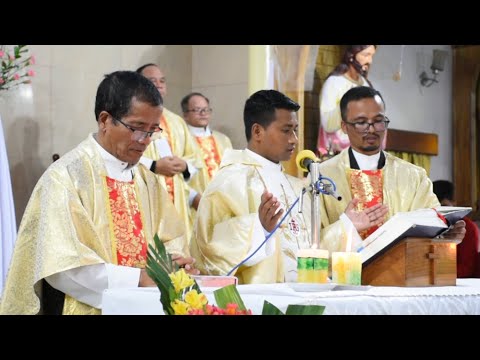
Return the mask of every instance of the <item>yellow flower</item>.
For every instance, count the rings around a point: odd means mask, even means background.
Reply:
[[[169,276],[174,286],[176,294],[177,293],[178,293],[183,290],[183,289],[191,286],[194,284],[194,280],[187,274],[183,268],[173,274],[169,274]]]
[[[207,299],[206,297],[203,293],[199,294],[196,290],[191,290],[186,293],[184,298],[185,302],[189,304],[193,309],[203,309],[204,305],[208,304],[207,303]]]
[[[176,315],[187,315],[189,310],[191,309],[189,305],[185,302],[177,299],[175,301],[171,303],[172,308],[173,308],[175,316]]]

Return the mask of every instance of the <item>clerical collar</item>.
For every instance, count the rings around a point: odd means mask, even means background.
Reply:
[[[138,164],[131,165],[126,162],[122,161],[118,159],[103,148],[98,142],[94,135],[94,141],[96,145],[102,159],[103,159],[109,176],[116,180],[125,181],[131,181],[133,178],[133,170]]]
[[[269,160],[262,156],[257,153],[254,152],[247,148],[245,150],[248,154],[248,155],[252,157],[259,162],[262,166],[263,167],[268,170],[279,171],[281,172],[283,169],[281,163],[276,163]]]
[[[382,169],[385,165],[385,156],[383,151],[373,155],[368,155],[362,154],[352,149],[350,146],[348,152],[349,153],[350,167],[351,169],[362,170],[373,170]]]
[[[192,135],[196,137],[201,137],[210,136],[212,133],[209,127],[210,126],[204,127],[195,127],[187,124],[188,127]]]

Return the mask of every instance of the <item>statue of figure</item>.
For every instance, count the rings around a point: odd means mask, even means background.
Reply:
[[[366,86],[373,87],[367,78],[373,57],[376,51],[376,45],[348,45],[343,56],[342,62],[329,74],[322,88],[319,102],[320,106],[320,123],[317,144],[317,151],[320,157],[325,156],[330,157],[338,153],[350,145],[348,137],[341,129],[341,117],[339,103],[343,95],[350,89],[357,86]]]

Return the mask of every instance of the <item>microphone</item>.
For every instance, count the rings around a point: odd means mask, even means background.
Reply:
[[[320,161],[319,160],[311,150],[303,150],[298,153],[296,157],[296,161],[297,167],[305,172],[309,172],[310,170],[309,168],[312,163],[316,162]]]
[[[334,185],[329,184],[325,186],[325,190],[328,195],[331,195],[339,201],[343,200],[342,199],[342,196],[337,193],[333,186]]]

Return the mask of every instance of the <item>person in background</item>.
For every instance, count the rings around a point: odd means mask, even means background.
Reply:
[[[151,82],[141,75],[131,71],[117,71],[105,76],[97,90],[95,108],[98,131],[90,135],[74,149],[63,156],[49,167],[36,184],[21,222],[12,260],[0,306],[0,314],[100,314],[103,290],[114,288],[156,286],[145,270],[148,243],[153,243],[154,234],[158,234],[175,261],[193,274],[198,274],[190,257],[183,223],[157,176],[138,164],[153,135],[161,132],[160,121],[163,109],[161,96]]]
[[[464,218],[466,231],[463,241],[457,245],[457,278],[480,278],[480,234],[479,229],[475,223],[470,218],[466,217]],[[442,206],[456,206],[454,199],[454,186],[450,181],[444,180],[438,180],[433,182],[433,190]]]
[[[193,215],[190,208],[196,209],[201,197],[199,193],[188,186],[188,183],[201,166],[201,159],[196,156],[195,145],[184,120],[176,114],[165,108],[161,118],[160,126],[164,130],[162,134],[155,134],[151,142],[140,162],[160,176],[163,184],[175,205],[176,209],[186,224],[186,237],[190,240],[193,224]],[[167,93],[166,77],[160,67],[150,63],[142,66],[135,71],[141,74],[151,81],[164,99]]]
[[[342,62],[329,74],[322,87],[319,101],[320,107],[320,118],[319,131],[317,143],[317,150],[320,155],[328,151],[332,154],[336,154],[350,145],[348,137],[343,131],[341,127],[341,119],[339,103],[344,93],[353,87],[360,86],[372,86],[370,82],[367,78],[376,50],[376,45],[348,45],[343,56]]]
[[[350,146],[335,157],[321,163],[319,172],[324,176],[330,178],[336,183],[336,192],[343,197],[341,201],[326,195],[320,196],[320,212],[322,225],[321,236],[321,247],[333,252],[346,250],[344,233],[351,234],[354,248],[380,225],[398,212],[406,212],[418,209],[435,207],[440,205],[432,189],[432,183],[424,169],[384,152],[381,146],[390,121],[385,113],[385,103],[380,93],[369,87],[359,86],[349,90],[341,97],[340,106],[342,120],[341,125],[343,131],[349,138]],[[446,238],[461,241],[465,233],[465,221],[458,221],[453,228],[444,234]]]
[[[298,203],[295,202],[305,184],[302,180],[285,173],[281,163],[290,159],[298,143],[297,131],[298,125],[297,112],[300,106],[282,93],[274,90],[261,90],[250,96],[245,103],[244,112],[245,133],[248,144],[245,150],[226,149],[218,173],[211,181],[204,192],[198,209],[194,232],[190,246],[192,256],[196,257],[196,265],[202,273],[213,275],[236,275],[240,284],[269,283],[296,281],[297,267],[297,249],[309,247],[310,219],[309,201],[305,199],[303,213],[298,212]],[[271,234],[282,217],[293,205],[293,209],[287,216],[283,223],[268,240],[265,244],[261,246],[267,236]]]
[[[218,131],[211,130],[209,125],[212,112],[210,105],[209,99],[202,94],[197,92],[193,92],[184,97],[181,102],[181,107],[183,112],[183,116],[195,141],[199,155],[203,160],[202,168],[194,175],[189,183],[190,186],[200,194],[204,192],[208,184],[215,174],[218,172],[221,160],[226,149],[232,149],[232,144],[230,139],[224,134]]]

